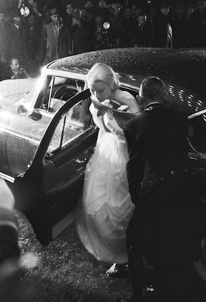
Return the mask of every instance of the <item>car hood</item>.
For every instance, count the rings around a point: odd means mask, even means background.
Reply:
[[[29,78],[27,79],[14,79],[5,80],[0,82],[0,106],[2,107],[13,108],[13,106],[16,102],[25,98],[26,94],[30,92],[34,86],[36,82],[36,78]]]

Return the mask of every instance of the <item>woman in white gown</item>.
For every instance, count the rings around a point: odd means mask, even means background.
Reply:
[[[120,264],[127,263],[126,238],[126,229],[134,209],[128,190],[128,186],[126,170],[126,164],[128,157],[127,146],[123,131],[114,118],[112,109],[116,104],[123,105],[120,109],[126,107],[130,113],[136,114],[140,109],[134,97],[129,92],[119,90],[119,82],[118,75],[107,65],[100,63],[96,63],[87,74],[87,82],[91,92],[92,103],[90,109],[95,123],[99,129],[99,133],[94,153],[88,164],[85,179],[82,203],[80,207],[80,212],[77,221],[77,230],[80,238],[86,249],[99,260],[110,263],[115,263]]]

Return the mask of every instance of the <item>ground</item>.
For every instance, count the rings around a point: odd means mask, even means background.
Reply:
[[[35,262],[31,256],[29,258],[29,264],[34,263],[32,268],[23,276],[21,281],[23,285],[30,289],[30,294],[29,302],[52,302],[56,301],[61,302],[90,302],[114,302],[117,296],[126,298],[130,296],[131,292],[131,286],[130,279],[112,279],[106,276],[105,272],[111,265],[98,261],[84,249],[76,233],[75,225],[70,226],[60,239],[51,243],[48,247],[44,247],[38,242],[30,225],[26,219],[21,213],[17,211],[17,215],[19,223],[19,244],[23,256],[30,252],[35,256]]]

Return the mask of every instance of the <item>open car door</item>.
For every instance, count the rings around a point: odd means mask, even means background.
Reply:
[[[24,198],[24,202],[20,208],[30,221],[40,242],[45,245],[59,236],[75,219],[78,203],[81,198],[86,165],[93,152],[97,137],[97,129],[94,125],[91,114],[89,110],[90,102],[90,91],[87,89],[68,100],[57,112],[54,116],[47,129],[40,144],[30,168],[23,177],[19,179],[16,188],[25,194],[17,194],[19,206]]]

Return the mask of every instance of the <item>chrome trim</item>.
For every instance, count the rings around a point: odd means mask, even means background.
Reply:
[[[192,119],[196,117],[200,116],[204,114],[206,114],[206,109],[204,109],[188,116],[188,119]]]
[[[68,71],[64,71],[55,69],[45,69],[42,71],[42,75],[46,75],[57,76],[70,78],[78,80],[82,80],[86,82],[86,74],[81,74],[73,72]]]
[[[10,130],[7,129],[9,128],[3,127],[0,126],[0,131],[5,132],[5,134],[9,134],[13,136],[17,137],[21,139],[23,139],[27,141],[29,141],[34,144],[38,146],[39,146],[40,142],[42,138],[40,140],[24,135],[18,133],[18,132]]]
[[[200,159],[205,160],[206,158],[206,154],[202,153],[200,153],[196,151],[197,152],[188,152],[188,154],[189,158],[194,159]]]
[[[12,177],[5,174],[1,172],[0,173],[0,177],[12,183],[14,183],[15,179],[15,178]]]

